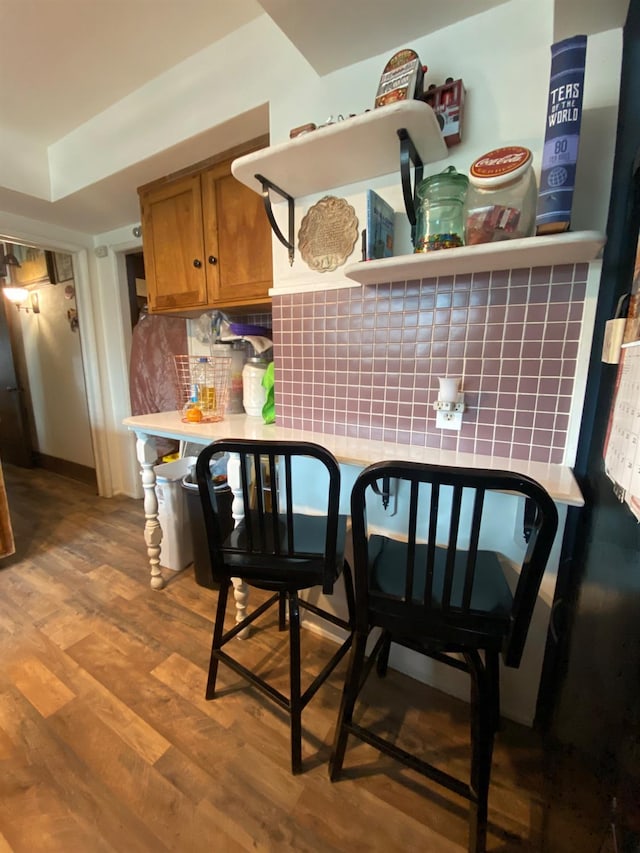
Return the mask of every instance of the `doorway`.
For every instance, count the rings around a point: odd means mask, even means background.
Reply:
[[[33,451],[27,413],[28,409],[24,398],[26,390],[18,379],[14,357],[15,343],[11,341],[10,316],[11,304],[4,298],[0,307],[0,457],[2,461],[19,467],[31,467],[33,463]]]
[[[97,487],[95,455],[92,442],[84,367],[80,339],[81,331],[75,297],[75,283],[72,256],[65,253],[55,253],[56,258],[65,263],[67,272],[57,277],[51,273],[29,286],[29,298],[22,303],[12,304],[3,296],[0,323],[0,351],[2,355],[2,388],[16,387],[16,392],[3,391],[1,396],[15,397],[13,408],[22,419],[13,434],[12,440],[5,437],[0,423],[0,456],[3,461],[22,466],[36,465]],[[9,380],[12,369],[16,382],[4,384],[5,371]]]

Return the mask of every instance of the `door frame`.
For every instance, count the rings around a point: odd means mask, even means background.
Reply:
[[[90,430],[95,462],[98,494],[107,497],[113,496],[113,486],[105,430],[98,427],[105,422],[105,409],[102,398],[98,340],[95,318],[95,308],[91,285],[88,247],[77,243],[51,237],[45,233],[19,228],[4,223],[4,216],[0,212],[0,239],[7,242],[25,243],[37,246],[42,249],[72,254],[77,311],[81,329],[80,341]]]
[[[17,316],[11,314],[16,309],[9,300],[0,296],[2,303],[0,307],[0,355],[4,364],[1,378],[4,388],[0,393],[6,396],[2,412],[2,462],[22,467],[32,467],[34,463],[33,432],[29,409],[31,405],[29,388],[23,381],[23,353],[21,349],[21,342],[16,340],[16,334],[19,323]]]

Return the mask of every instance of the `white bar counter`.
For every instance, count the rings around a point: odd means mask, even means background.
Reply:
[[[312,441],[328,448],[344,466],[344,492],[356,473],[347,467],[362,468],[376,461],[393,459],[470,468],[488,468],[515,472],[535,479],[548,491],[558,507],[560,522],[553,553],[542,581],[525,651],[526,660],[520,670],[509,670],[503,674],[505,716],[529,726],[533,718],[546,638],[553,601],[563,532],[568,506],[583,506],[584,500],[571,469],[565,466],[470,454],[285,428],[276,424],[264,425],[261,419],[243,415],[229,415],[221,422],[205,424],[183,423],[178,411],[126,418],[124,423],[137,437],[137,456],[141,466],[144,492],[145,524],[144,534],[149,557],[152,589],[163,589],[165,582],[159,564],[162,533],[158,519],[158,504],[155,491],[156,436],[205,445],[217,439],[230,438]],[[396,656],[391,665],[410,675],[461,697],[465,697],[466,683],[458,685],[449,675],[439,675],[436,670],[426,673],[409,657],[405,660]],[[233,578],[233,585],[238,621],[243,617],[248,601],[248,590],[241,578]],[[229,462],[229,483],[235,495],[239,488],[239,472]],[[505,518],[503,534],[508,536],[513,522]]]
[[[364,467],[374,462],[393,459],[472,468],[487,468],[510,471],[529,476],[540,483],[558,504],[583,506],[584,500],[571,469],[566,466],[446,451],[437,449],[285,428],[276,424],[265,425],[260,418],[251,417],[244,414],[230,415],[220,422],[200,424],[183,423],[178,411],[130,417],[122,422],[137,436],[137,456],[142,469],[141,475],[144,492],[145,532],[151,570],[151,586],[155,589],[163,588],[164,582],[159,566],[161,531],[158,519],[154,466],[157,458],[154,437],[170,438],[205,445],[217,439],[230,438],[313,441],[327,448],[341,463]]]

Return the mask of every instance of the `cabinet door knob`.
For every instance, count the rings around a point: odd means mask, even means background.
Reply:
[[[193,264],[194,267],[196,268],[200,268],[202,265],[201,261],[198,259],[194,259]]]
[[[214,265],[217,263],[217,257],[212,255],[211,254],[208,258],[208,260],[209,264]]]

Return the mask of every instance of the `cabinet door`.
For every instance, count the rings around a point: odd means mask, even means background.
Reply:
[[[207,306],[208,297],[205,260],[203,246],[203,226],[200,175],[193,175],[163,184],[140,193],[143,228],[143,248],[150,312],[174,311]]]
[[[206,256],[218,258],[216,264],[207,264],[214,301],[222,307],[228,307],[266,304],[270,303],[268,291],[272,284],[272,266],[271,233],[261,197],[231,176],[229,163],[214,167],[203,174],[202,179]]]

